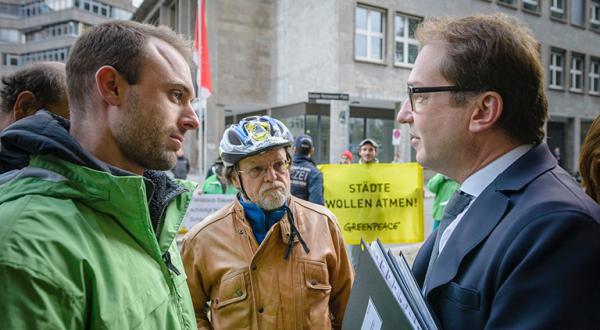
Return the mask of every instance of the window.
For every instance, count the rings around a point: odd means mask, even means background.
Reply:
[[[570,78],[570,91],[577,92],[583,92],[583,71],[585,59],[584,61],[584,55],[572,53],[571,59]]]
[[[18,30],[12,29],[10,29],[0,28],[0,42],[17,43],[21,43],[21,34]]]
[[[591,1],[590,10],[590,27],[593,29],[600,30],[600,0],[593,0]]]
[[[572,0],[571,3],[571,13],[570,15],[572,24],[580,26],[585,27],[585,0]]]
[[[415,61],[419,47],[414,35],[416,29],[421,20],[422,19],[418,18],[397,14],[395,17],[395,58],[394,63],[397,65],[404,65],[411,66]]]
[[[537,0],[523,0],[522,5],[524,10],[534,12],[539,12],[540,10],[539,1]]]
[[[565,19],[565,0],[551,0],[550,7],[551,17],[563,20]]]
[[[593,58],[590,60],[589,73],[588,75],[589,79],[589,93],[592,94],[596,95],[600,95],[600,59],[598,58]]]
[[[564,83],[564,76],[563,78],[564,70],[564,51],[560,50],[551,50],[551,56],[549,69],[550,73],[549,77],[550,77],[549,87],[557,89],[563,89]]]
[[[39,61],[59,61],[63,62],[67,60],[70,49],[69,47],[47,50],[23,54],[20,61],[22,65],[26,64],[30,62]]]
[[[385,19],[384,12],[376,9],[358,6],[356,10],[355,50],[355,59],[383,62],[384,46],[384,33]]]
[[[11,66],[18,66],[22,63],[20,63],[19,55],[15,54],[6,54],[5,62],[4,65]]]
[[[505,5],[515,6],[516,0],[498,0],[496,1],[500,4],[507,4]]]
[[[0,15],[1,17],[5,17],[16,18],[20,16],[20,6],[16,4],[14,4],[0,3]]]

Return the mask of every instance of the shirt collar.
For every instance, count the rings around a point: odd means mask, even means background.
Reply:
[[[534,146],[530,144],[525,144],[517,147],[506,153],[479,170],[467,178],[459,188],[464,192],[476,197],[480,195],[483,190],[496,178],[517,160],[531,149]]]

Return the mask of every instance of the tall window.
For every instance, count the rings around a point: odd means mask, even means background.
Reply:
[[[570,23],[578,25],[584,27],[585,25],[586,13],[585,8],[585,4],[586,0],[572,0],[571,3],[571,9],[570,18],[571,16]]]
[[[384,11],[368,7],[358,6],[356,9],[356,20],[355,43],[355,59],[383,62],[384,46],[384,37],[385,15]]]
[[[589,79],[589,93],[592,94],[596,95],[600,95],[600,59],[598,58],[593,58],[590,60],[589,73],[588,75]]]
[[[418,43],[415,38],[414,34],[417,26],[421,19],[405,15],[397,14],[395,17],[395,58],[394,63],[397,65],[406,65],[411,66],[415,61],[418,51]]]
[[[564,51],[556,50],[551,50],[551,56],[549,69],[550,73],[549,78],[550,76],[549,88],[557,88],[562,89],[564,86]]]
[[[551,17],[560,19],[564,19],[565,17],[565,0],[551,0],[550,5],[550,7]]]
[[[579,92],[583,92],[583,77],[584,59],[584,55],[572,53],[571,59],[570,78],[570,91]]]
[[[528,10],[528,11],[539,12],[540,9],[539,2],[538,0],[523,0],[522,3],[523,9]]]
[[[591,28],[598,30],[600,30],[600,0],[592,0],[590,4],[590,24]]]

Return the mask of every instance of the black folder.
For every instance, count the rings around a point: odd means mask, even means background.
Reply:
[[[403,255],[395,256],[389,250],[385,252],[383,246],[379,240],[370,245],[361,240],[359,260],[356,270],[356,275],[344,318],[342,329],[354,330],[355,329],[382,330],[391,329],[430,329],[434,330],[438,329],[430,310],[425,301]]]

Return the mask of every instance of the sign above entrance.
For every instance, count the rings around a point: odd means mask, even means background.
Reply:
[[[310,92],[308,93],[309,103],[315,103],[317,99],[318,100],[332,100],[349,101],[349,94],[343,93],[326,93],[314,92]]]

